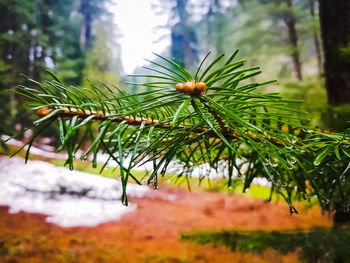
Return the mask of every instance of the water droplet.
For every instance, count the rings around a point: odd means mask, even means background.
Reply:
[[[293,156],[292,156],[288,158],[287,161],[289,165],[293,166],[296,162],[297,161],[295,157]]]
[[[308,133],[312,133],[313,131],[314,130],[310,130],[303,128],[302,127],[302,131]]]
[[[291,136],[287,137],[287,141],[293,144],[295,144],[297,141],[298,140],[296,136],[290,135]]]
[[[278,159],[276,158],[271,158],[268,160],[268,164],[273,167],[277,167],[278,165]]]

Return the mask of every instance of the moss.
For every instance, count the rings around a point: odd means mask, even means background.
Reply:
[[[272,231],[226,231],[214,232],[208,231],[190,232],[181,234],[182,240],[194,241],[199,244],[211,244],[215,247],[220,246],[228,246],[232,251],[261,253],[268,249],[273,249],[281,254],[286,254],[300,249],[300,259],[306,262],[327,262],[332,262],[336,259],[342,259],[338,262],[350,262],[350,252],[349,248],[350,240],[350,227],[344,227],[340,228],[316,228],[304,230]]]

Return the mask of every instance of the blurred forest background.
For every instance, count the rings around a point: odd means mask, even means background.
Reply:
[[[346,124],[343,118],[348,118],[348,106],[328,107],[323,68],[324,59],[320,28],[318,0],[161,0],[151,0],[154,15],[167,14],[168,22],[165,26],[160,25],[155,30],[167,29],[168,34],[164,35],[170,43],[161,54],[175,58],[187,67],[193,69],[210,50],[215,55],[225,51],[229,53],[237,48],[241,49],[240,58],[247,58],[250,66],[260,65],[264,73],[261,78],[265,80],[278,79],[278,84],[267,89],[281,92],[287,97],[305,100],[303,106],[310,114],[310,125],[328,129],[341,130]],[[20,74],[24,74],[38,81],[48,78],[46,69],[50,69],[63,79],[65,83],[80,87],[87,86],[89,81],[96,83],[101,82],[112,83],[122,89],[129,89],[133,92],[137,92],[137,87],[126,86],[122,81],[125,75],[121,58],[120,33],[118,29],[118,17],[113,14],[111,5],[118,9],[118,0],[0,0],[0,104],[0,134],[12,134],[30,125],[34,116],[23,103],[23,96],[18,96],[8,91],[23,83]],[[345,47],[342,51],[345,57],[350,55],[349,48]],[[133,71],[141,74],[144,69],[140,66]],[[139,48],[143,49],[143,39],[139,38]]]

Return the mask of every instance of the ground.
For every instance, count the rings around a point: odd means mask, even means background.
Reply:
[[[186,189],[162,184],[156,194],[149,194],[142,198],[134,198],[130,200],[140,207],[134,212],[124,215],[121,220],[109,222],[93,227],[85,227],[63,228],[45,222],[45,215],[24,213],[8,214],[8,207],[0,207],[0,262],[100,262],[165,262],[250,262],[298,262],[298,251],[284,255],[280,255],[271,249],[259,254],[232,252],[229,248],[221,246],[216,248],[211,245],[199,245],[192,242],[181,240],[181,233],[194,230],[214,230],[227,229],[262,230],[306,228],[314,226],[330,226],[332,221],[329,215],[325,214],[316,206],[311,209],[304,210],[301,205],[296,204],[300,214],[290,216],[288,206],[282,202],[267,202],[261,199],[255,199],[238,194],[228,194],[197,189],[191,192]]]

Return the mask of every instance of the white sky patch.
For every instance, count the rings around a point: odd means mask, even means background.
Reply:
[[[118,41],[121,45],[122,61],[124,69],[127,74],[131,74],[136,67],[141,66],[147,63],[143,58],[151,59],[155,58],[152,52],[160,53],[165,50],[166,47],[170,45],[169,30],[161,27],[167,23],[168,18],[168,14],[158,15],[155,14],[151,7],[151,0],[114,0],[115,5],[110,6],[110,11],[114,13],[115,21],[122,36]]]

